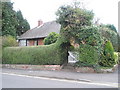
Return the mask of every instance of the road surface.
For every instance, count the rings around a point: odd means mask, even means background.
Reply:
[[[117,84],[103,83],[95,83],[89,82],[75,81],[71,80],[59,79],[49,78],[39,77],[33,76],[21,75],[15,74],[3,73],[2,76],[2,88],[117,88]]]

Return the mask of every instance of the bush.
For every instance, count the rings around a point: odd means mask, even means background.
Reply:
[[[99,57],[97,52],[95,48],[89,45],[80,45],[79,52],[79,61],[75,64],[78,66],[94,66],[98,64],[98,57]]]
[[[99,29],[98,27],[93,26],[90,26],[86,27],[80,30],[79,36],[78,39],[80,43],[81,46],[81,44],[85,44],[95,47],[93,48],[97,48],[96,49],[99,54],[100,56],[100,54],[103,50],[103,39],[100,34]]]
[[[116,64],[114,52],[114,49],[111,42],[109,41],[107,41],[104,48],[104,52],[102,53],[100,62],[98,63],[102,66],[107,67],[112,67]]]
[[[118,64],[120,64],[120,52],[118,52]]]
[[[2,45],[3,49],[5,47],[11,47],[18,46],[18,44],[15,38],[11,36],[3,36],[2,39]]]
[[[0,37],[0,64],[2,64],[2,37]]]
[[[60,49],[58,44],[56,42],[55,44],[39,46],[25,47],[8,47],[4,48],[3,53],[3,64],[26,64],[41,65],[52,65],[57,64],[55,65],[59,64],[58,65],[64,64],[63,63],[64,58],[60,55],[64,55],[63,54],[65,55],[61,49]]]
[[[94,26],[90,26],[86,27],[80,30],[80,32],[78,36],[78,43],[80,43],[79,50],[78,49],[79,57],[79,62],[76,63],[77,66],[91,66],[93,67],[98,65],[98,60],[99,62],[101,54],[103,51],[103,40],[99,32],[99,28]]]
[[[119,48],[118,42],[119,44],[118,39],[118,34],[114,31],[110,30],[109,28],[101,27],[100,28],[100,32],[101,36],[105,39],[103,40],[107,40],[111,41],[112,44],[115,51],[118,51],[118,46]]]
[[[118,59],[119,57],[119,53],[118,52],[114,52],[115,61],[118,65],[119,61]]]
[[[44,44],[47,45],[51,44],[56,42],[59,36],[60,35],[54,32],[51,32],[44,40]]]
[[[120,52],[120,34],[118,37],[118,52]]]

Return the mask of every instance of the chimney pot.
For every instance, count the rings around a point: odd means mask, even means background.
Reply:
[[[38,26],[40,26],[44,23],[43,22],[42,20],[38,20]]]

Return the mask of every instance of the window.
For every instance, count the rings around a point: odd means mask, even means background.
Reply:
[[[26,46],[26,40],[20,40],[19,45],[20,46]]]
[[[38,41],[36,40],[34,40],[34,44],[35,46],[38,45]]]

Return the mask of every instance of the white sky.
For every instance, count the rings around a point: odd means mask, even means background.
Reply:
[[[10,1],[14,2],[14,8],[15,10],[19,10],[19,9],[21,10],[24,17],[25,18],[27,19],[32,29],[33,28],[37,26],[38,19],[42,19],[44,23],[45,22],[51,21],[56,19],[56,17],[55,13],[60,6],[65,4],[69,4],[73,1],[75,0],[12,0]],[[99,18],[101,23],[108,24],[114,24],[118,29],[118,1],[120,0],[76,0],[82,2],[84,7],[89,10],[93,10],[93,11],[95,14],[95,18]]]

